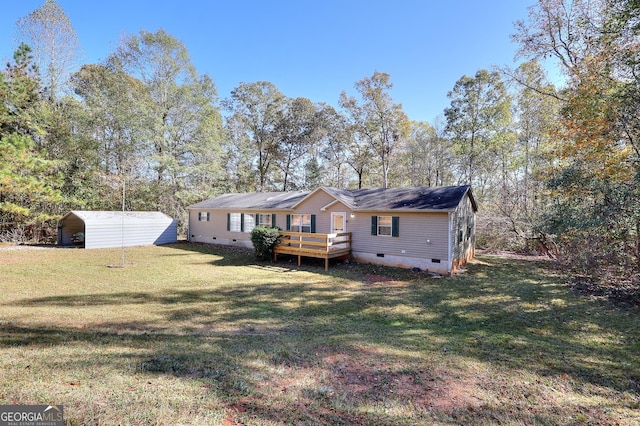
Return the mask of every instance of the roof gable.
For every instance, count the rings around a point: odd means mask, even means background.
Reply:
[[[294,209],[304,202],[316,196],[320,192],[324,192],[334,199],[336,201],[342,202],[346,206],[351,209],[355,209],[355,205],[353,197],[353,190],[347,190],[329,187],[320,187],[315,190],[309,193],[303,198],[298,201],[293,207]]]

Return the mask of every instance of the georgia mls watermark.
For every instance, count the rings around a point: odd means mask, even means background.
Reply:
[[[0,405],[0,426],[64,426],[63,405]]]

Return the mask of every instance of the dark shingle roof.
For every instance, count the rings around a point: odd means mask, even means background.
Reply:
[[[362,190],[356,191],[355,198],[356,202],[355,207],[359,210],[395,210],[399,209],[410,210],[454,210],[460,202],[469,189],[469,186],[451,186],[447,187],[423,187],[376,189]]]
[[[189,206],[189,208],[203,208],[226,209],[230,208],[247,209],[290,209],[308,195],[309,191],[297,192],[275,192],[232,194],[226,194]]]
[[[470,186],[463,186],[398,188],[351,190],[325,187],[321,188],[337,200],[354,210],[380,211],[395,210],[429,210],[452,211],[457,207],[464,196],[470,191]],[[292,209],[313,192],[281,192],[234,194],[227,194],[189,206],[189,208],[206,209],[228,209],[283,210]],[[474,210],[478,209],[471,195]]]

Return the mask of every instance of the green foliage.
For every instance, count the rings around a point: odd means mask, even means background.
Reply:
[[[22,224],[34,225],[52,219],[51,211],[54,206],[62,201],[61,194],[59,190],[60,181],[59,176],[51,172],[54,163],[45,159],[33,150],[33,140],[28,136],[14,133],[0,138],[0,216],[3,228],[9,228]]]
[[[530,11],[529,24],[519,22],[519,33],[514,38],[521,43],[520,53],[536,58],[552,56],[560,62],[568,85],[561,94],[563,103],[556,128],[553,167],[547,175],[548,188],[554,200],[545,211],[543,225],[560,239],[569,265],[600,279],[609,279],[611,273],[637,280],[640,269],[640,203],[640,120],[637,113],[640,106],[640,80],[637,73],[638,7],[638,1],[615,1],[590,2],[583,0],[571,2],[561,1],[540,0]]]
[[[256,258],[263,260],[269,260],[273,257],[275,245],[278,243],[278,239],[280,235],[280,229],[260,226],[256,226],[252,231],[251,236],[251,240],[253,244]]]
[[[28,238],[37,237],[44,223],[54,218],[57,207],[62,203],[62,196],[60,192],[61,181],[57,168],[57,163],[46,158],[45,152],[40,150],[34,140],[44,134],[38,118],[42,105],[39,92],[40,86],[32,61],[30,48],[22,43],[14,55],[14,62],[8,64],[6,70],[0,76],[0,153],[0,234],[11,233],[18,228],[23,229],[27,226],[33,231],[25,236]]]
[[[379,160],[378,166],[381,171],[381,181],[376,183],[383,188],[389,187],[389,176],[395,155],[410,133],[410,122],[402,108],[402,104],[395,104],[389,92],[393,87],[389,74],[376,71],[373,75],[356,82],[355,86],[360,98],[348,97],[346,93],[342,92],[339,103],[346,110],[356,137],[354,145],[351,149],[357,159],[360,153],[366,152],[377,156]],[[363,149],[360,145],[365,145],[368,149]],[[360,178],[359,187],[363,183]]]
[[[400,182],[404,186],[426,186],[426,187],[451,185],[455,182],[453,174],[454,169],[451,165],[453,161],[450,140],[444,137],[442,126],[438,129],[426,122],[420,122],[412,121],[411,126],[411,132],[408,138],[402,158],[403,166],[397,171],[395,180]]]
[[[13,133],[37,135],[41,133],[41,129],[38,127],[36,117],[41,104],[40,95],[40,84],[30,47],[22,43],[13,55],[14,61],[7,64],[5,72],[0,74],[0,136]]]
[[[460,181],[473,185],[476,195],[481,198],[486,191],[495,186],[490,184],[493,179],[499,180],[501,176],[495,172],[503,168],[501,153],[512,151],[509,145],[513,139],[510,135],[511,115],[511,100],[499,73],[480,69],[474,77],[464,76],[459,79],[448,95],[451,100],[451,106],[445,109],[448,132],[451,138]]]
[[[279,143],[278,130],[285,108],[286,97],[281,93],[273,83],[262,81],[251,83],[242,83],[232,91],[230,99],[225,102],[225,107],[232,113],[227,122],[231,138],[248,151],[249,159],[243,166],[252,166],[255,160],[258,181],[255,190],[264,191],[268,189],[272,164],[279,155]]]

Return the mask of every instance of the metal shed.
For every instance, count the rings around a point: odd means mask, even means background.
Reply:
[[[133,246],[154,245],[172,243],[177,241],[177,221],[160,212],[86,211],[70,211],[58,222],[57,245],[74,245],[74,233],[84,233],[84,248],[113,248],[125,246]]]

